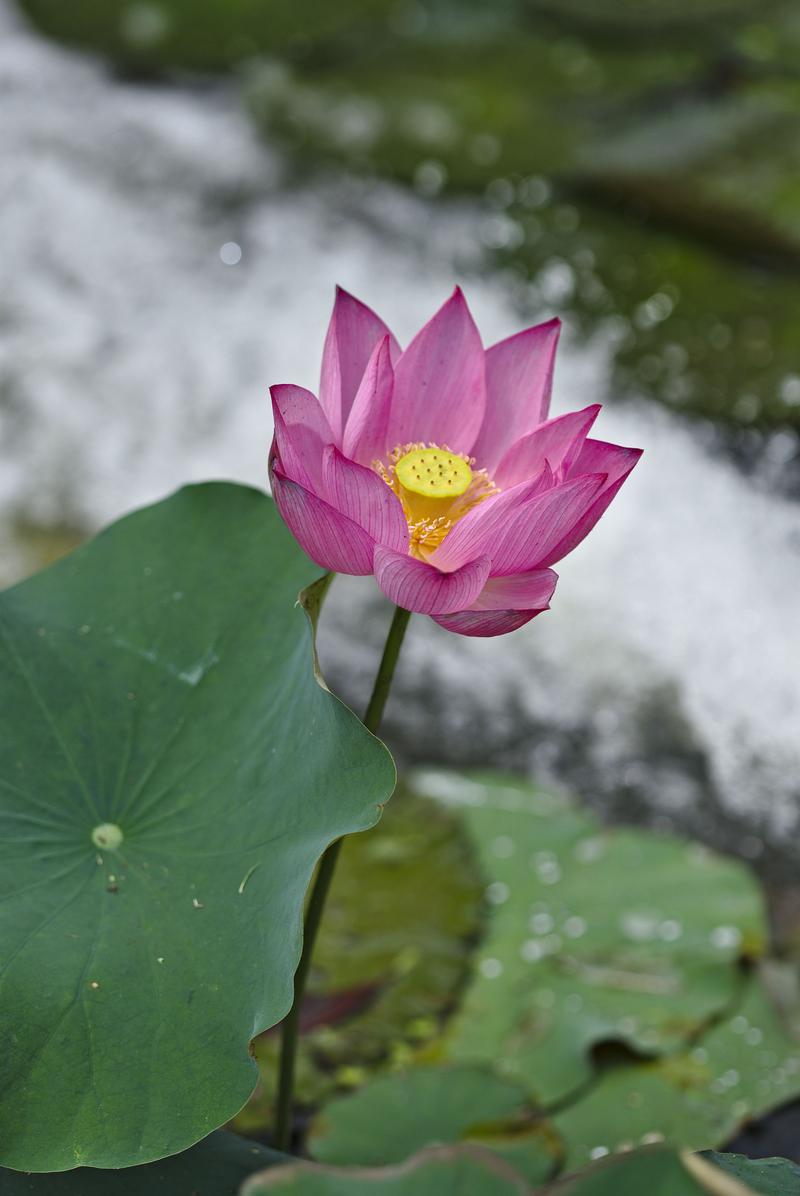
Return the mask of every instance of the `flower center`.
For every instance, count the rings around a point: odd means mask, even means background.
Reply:
[[[439,546],[454,524],[476,505],[498,491],[485,470],[474,470],[475,461],[462,454],[456,454],[443,446],[419,444],[396,446],[389,456],[389,466],[378,460],[373,466],[400,499],[408,523],[410,536],[409,553],[423,560]]]
[[[473,475],[468,460],[442,448],[429,447],[425,448],[415,448],[403,455],[395,464],[395,473],[400,486],[413,501],[420,497],[424,500],[449,501],[463,494],[471,484]]]

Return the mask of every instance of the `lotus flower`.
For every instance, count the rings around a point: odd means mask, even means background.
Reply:
[[[371,309],[339,288],[324,347],[319,398],[294,384],[272,386],[275,433],[269,462],[273,494],[282,517],[308,556],[324,569],[355,575],[374,574],[379,587],[395,605],[428,615],[447,630],[470,636],[494,636],[515,630],[548,608],[558,577],[551,567],[575,548],[601,517],[640,456],[640,451],[586,438],[600,410],[598,405],[552,419],[547,418],[560,322],[555,320],[536,325],[485,350],[460,288],[402,351],[392,333]]]

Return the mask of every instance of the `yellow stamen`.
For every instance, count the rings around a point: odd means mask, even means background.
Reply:
[[[454,524],[476,505],[497,492],[497,488],[484,470],[474,470],[475,461],[462,454],[456,454],[444,446],[418,444],[397,446],[389,456],[389,466],[378,460],[373,466],[400,499],[407,519],[410,535],[409,553],[422,560],[439,546]]]

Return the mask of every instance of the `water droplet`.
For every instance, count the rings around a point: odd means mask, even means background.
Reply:
[[[570,938],[579,938],[586,932],[587,924],[585,920],[579,916],[573,915],[566,919],[563,925],[563,931],[566,936]]]
[[[505,903],[508,899],[510,895],[510,889],[508,885],[500,881],[496,881],[488,885],[485,891],[485,897],[490,904],[497,905]]]
[[[541,864],[537,867],[537,874],[541,883],[549,885],[554,884],[560,881],[562,873],[558,863],[552,861],[548,861]]]
[[[740,930],[734,926],[718,926],[711,931],[710,936],[710,942],[715,948],[722,949],[733,949],[740,946],[742,937]]]
[[[651,914],[635,911],[631,911],[622,915],[620,919],[620,927],[625,936],[635,941],[644,941],[655,937],[658,929],[658,919]]]
[[[94,846],[101,849],[112,851],[116,851],[122,844],[124,837],[123,833],[119,826],[113,823],[102,823],[93,828],[91,835],[91,840]]]
[[[520,949],[520,956],[527,962],[536,962],[542,958],[545,952],[540,942],[534,939],[524,941]]]
[[[670,942],[676,941],[681,937],[682,931],[682,926],[679,921],[672,919],[667,919],[660,924],[658,928],[658,935],[663,941]]]
[[[542,935],[550,933],[554,927],[554,918],[548,913],[540,912],[532,916],[529,921],[529,927],[534,933]]]
[[[603,856],[605,849],[605,845],[603,840],[599,836],[582,840],[577,843],[573,850],[574,859],[582,863],[587,863],[595,861]]]
[[[498,978],[503,972],[503,966],[500,960],[493,958],[486,958],[480,961],[479,968],[480,972],[485,978],[490,979]]]
[[[227,265],[232,266],[238,265],[242,258],[242,251],[241,247],[238,243],[231,241],[223,244],[219,251],[219,255],[222,262]]]
[[[592,1148],[589,1153],[591,1159],[596,1160],[607,1156],[610,1152],[608,1147],[601,1145],[599,1145]]]

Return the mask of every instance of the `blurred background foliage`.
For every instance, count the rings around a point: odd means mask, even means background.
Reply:
[[[800,386],[795,351],[800,302],[800,67],[800,11],[795,2],[728,0],[496,0],[491,5],[468,0],[164,0],[20,0],[40,30],[65,42],[103,52],[118,72],[135,79],[233,74],[266,137],[284,141],[299,169],[326,162],[411,184],[422,194],[480,194],[486,200],[485,244],[513,283],[523,315],[535,317],[545,306],[570,312],[581,334],[610,334],[615,344],[615,388],[620,395],[645,393],[674,409],[710,419],[746,460],[768,429],[800,427]]]

